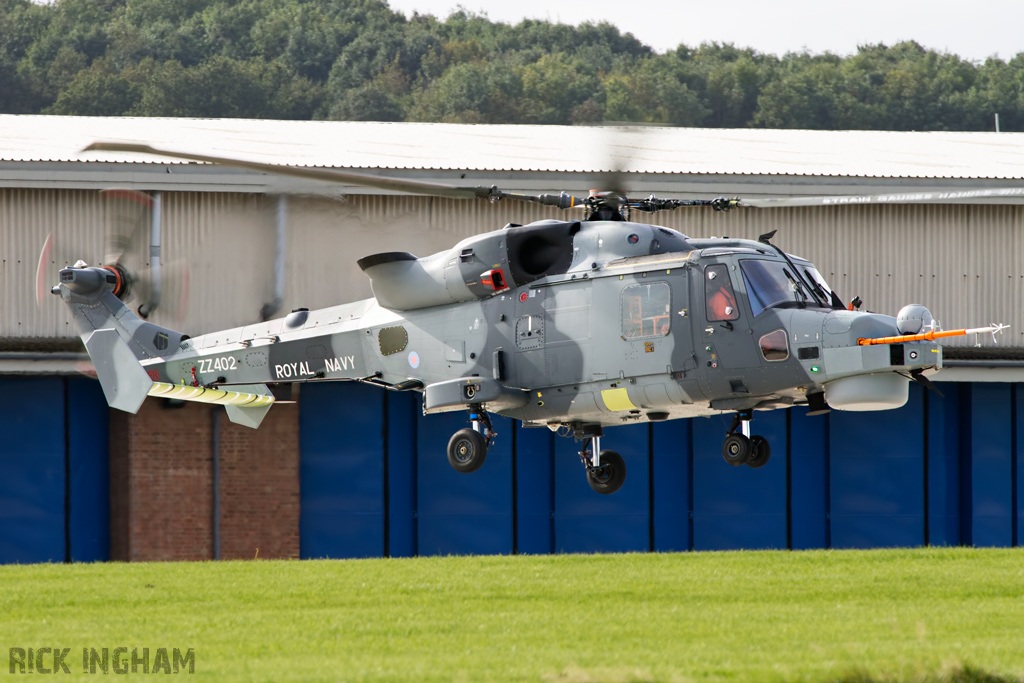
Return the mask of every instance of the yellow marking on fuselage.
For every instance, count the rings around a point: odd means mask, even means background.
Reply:
[[[617,388],[615,389],[609,389],[601,391],[602,398],[608,410],[615,412],[629,410],[634,410],[638,408],[631,402],[626,388]]]

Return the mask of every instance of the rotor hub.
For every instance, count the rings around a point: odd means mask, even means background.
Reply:
[[[112,273],[116,279],[112,290],[113,294],[123,301],[130,295],[132,282],[131,276],[125,267],[119,263],[115,263],[102,266],[102,268]]]

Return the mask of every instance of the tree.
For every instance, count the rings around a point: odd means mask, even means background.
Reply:
[[[106,59],[98,59],[88,68],[77,72],[66,87],[62,89],[55,103],[43,112],[51,114],[94,116],[120,116],[130,113],[140,98],[140,87],[121,74],[112,71]]]
[[[319,102],[320,90],[306,79],[294,78],[281,65],[253,60],[242,61],[216,56],[195,67],[187,68],[176,61],[165,62],[154,69],[152,76],[143,87],[141,97],[132,114],[147,116],[309,119]]]
[[[538,61],[520,68],[519,75],[522,85],[522,92],[519,98],[519,122],[537,124],[570,124],[573,110],[595,95],[599,88],[597,78],[579,72],[576,68],[555,55],[545,55]]]
[[[1024,130],[1024,54],[1006,62],[993,58],[981,65],[911,43],[861,46],[854,56],[794,53],[779,57],[728,44],[683,45],[659,56],[633,36],[605,22],[569,25],[533,20],[507,25],[460,8],[445,19],[416,14],[410,19],[392,11],[384,0],[61,0],[42,6],[29,0],[0,0],[0,111],[185,116],[317,118],[563,124],[617,120],[684,126],[920,130],[991,130],[998,111],[1004,130]]]
[[[681,63],[677,69],[678,79],[697,95],[708,112],[703,124],[715,127],[746,127],[752,125],[757,106],[757,99],[764,85],[773,78],[779,59],[771,55],[763,55],[753,50],[737,48],[730,44],[707,43],[692,51],[683,44],[672,55]]]

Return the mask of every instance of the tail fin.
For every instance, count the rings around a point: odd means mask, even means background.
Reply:
[[[114,329],[101,329],[82,335],[87,350],[92,360],[103,391],[109,405],[114,408],[134,414],[138,411],[154,383],[127,345]]]
[[[115,295],[124,285],[126,274],[116,267],[73,267],[60,270],[60,284],[52,289],[55,294],[59,294],[71,310],[80,335],[92,360],[107,401],[111,407],[131,413],[136,413],[153,385],[153,381],[138,361],[159,358],[166,352],[173,353],[187,336],[142,320]]]

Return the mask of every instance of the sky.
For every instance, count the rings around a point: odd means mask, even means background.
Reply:
[[[481,0],[387,0],[392,8],[409,16],[414,11],[443,18],[459,6],[501,22],[516,23],[527,17],[575,25],[588,21],[608,21],[661,53],[684,43],[692,48],[704,42],[724,42],[780,55],[790,51],[831,52],[841,55],[854,54],[858,45],[914,40],[926,47],[980,62],[993,55],[1008,60],[1024,49],[1024,0],[981,0],[972,4],[966,0],[856,0],[701,0],[518,0],[498,3]]]

